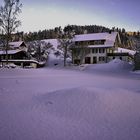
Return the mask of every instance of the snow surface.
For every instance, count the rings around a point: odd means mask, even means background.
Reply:
[[[48,43],[49,43],[54,46],[52,47],[55,49],[57,49],[58,45],[60,45],[60,44],[58,40],[58,39],[43,39],[45,40],[40,40],[45,42]]]
[[[84,65],[85,67],[82,71],[76,70],[74,67],[70,69],[66,68],[55,69],[57,67],[49,67],[38,69],[0,69],[0,140],[140,140],[140,79],[140,75],[131,72],[131,65],[119,60],[114,60],[109,63],[96,65]]]

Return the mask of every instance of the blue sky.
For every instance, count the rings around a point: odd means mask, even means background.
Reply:
[[[21,0],[22,4],[23,2],[22,14],[20,14],[20,18],[22,22],[22,26],[18,29],[20,30],[24,30],[25,32],[34,31],[53,28],[59,26],[65,27],[64,26],[69,24],[84,25],[101,25],[112,28],[110,27],[116,26],[114,27],[124,28],[128,31],[136,31],[140,30],[140,17],[139,10],[140,0],[68,0]]]

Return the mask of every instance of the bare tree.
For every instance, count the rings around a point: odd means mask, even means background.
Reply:
[[[83,62],[84,57],[88,54],[87,50],[88,50],[87,46],[88,46],[87,42],[82,42],[79,46],[80,51],[79,55],[80,59],[80,64],[84,63]]]
[[[59,36],[60,47],[64,48],[63,49],[64,55],[64,68],[66,65],[66,61],[68,53],[68,49],[73,45],[73,38],[75,33],[73,32],[75,31],[69,31],[65,32],[63,30]]]
[[[3,6],[0,6],[0,27],[3,31],[5,35],[6,44],[5,45],[6,59],[8,64],[8,56],[9,42],[11,38],[11,34],[17,29],[15,28],[18,28],[21,24],[20,20],[17,20],[17,17],[21,11],[22,3],[21,5],[20,0],[4,0],[3,2]]]
[[[81,65],[82,64],[85,57],[89,52],[89,49],[87,48],[88,44],[87,42],[79,42],[78,44],[74,43],[76,44],[72,47],[72,53],[75,60],[79,60],[76,62],[75,61],[76,64]]]
[[[46,42],[42,40],[43,41],[37,40],[39,41],[33,41],[28,43],[28,51],[29,55],[34,57],[37,61],[45,61],[47,56],[48,56],[48,52],[51,47],[52,49],[52,45],[51,44]]]

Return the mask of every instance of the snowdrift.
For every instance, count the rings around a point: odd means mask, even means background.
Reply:
[[[85,70],[89,71],[93,71],[96,70],[97,71],[108,72],[113,73],[111,72],[115,73],[119,73],[127,71],[129,71],[133,70],[133,65],[125,61],[123,61],[119,59],[115,59],[107,63],[99,64],[87,65],[85,69]]]
[[[67,139],[68,140],[76,140],[78,139],[83,140],[87,139],[88,140],[128,140],[137,140],[140,138],[140,134],[136,132],[140,131],[139,124],[140,111],[139,110],[140,102],[140,98],[139,94],[135,94],[132,92],[127,90],[117,89],[112,90],[106,89],[103,90],[98,88],[90,87],[83,88],[79,87],[81,88],[77,88],[65,90],[61,90],[49,93],[36,97],[35,101],[38,105],[36,109],[44,111],[44,118],[46,117],[50,119],[49,121],[53,122],[49,127],[50,137],[48,133],[48,140],[55,140],[59,139],[63,140]],[[57,135],[51,135],[54,130]]]

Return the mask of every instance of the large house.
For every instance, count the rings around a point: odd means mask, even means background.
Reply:
[[[112,53],[120,46],[121,42],[120,37],[118,32],[111,32],[109,33],[97,33],[87,34],[75,35],[74,40],[73,38],[74,44],[74,46],[72,48],[72,59],[73,63],[78,64],[86,63],[90,64],[99,63],[103,63],[108,61],[108,54]]]

